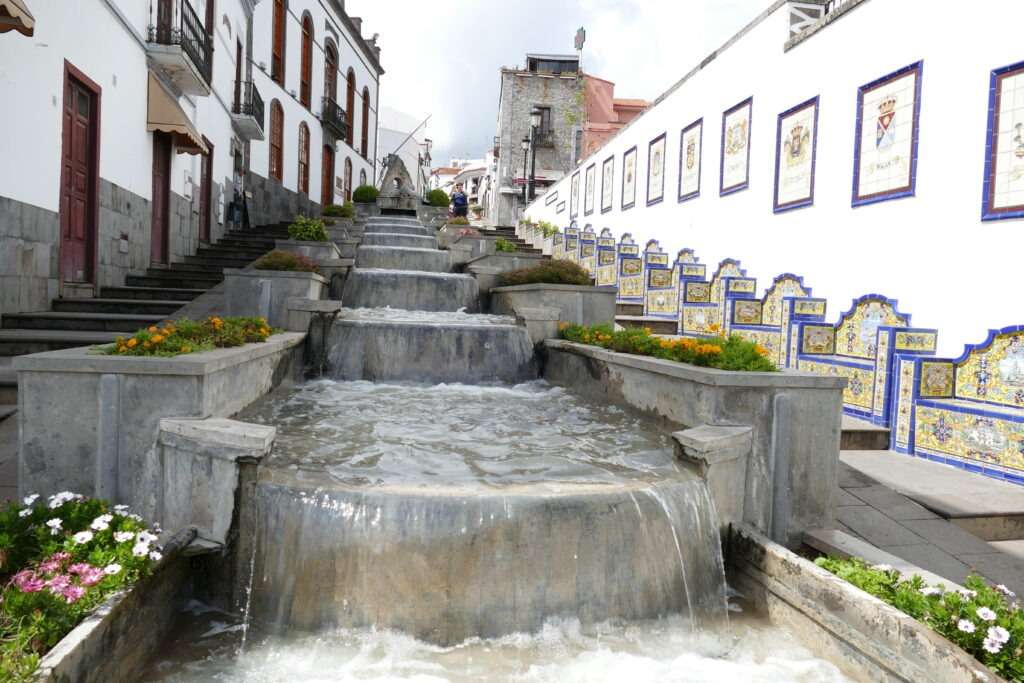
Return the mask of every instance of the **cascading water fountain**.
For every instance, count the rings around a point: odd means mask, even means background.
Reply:
[[[717,520],[704,482],[676,462],[668,439],[657,427],[621,408],[589,402],[540,380],[527,331],[510,318],[465,313],[476,310],[476,284],[472,277],[452,273],[432,234],[412,218],[370,218],[344,297],[344,308],[327,336],[326,376],[266,397],[243,413],[239,419],[275,425],[279,431],[272,455],[260,465],[249,528],[254,550],[245,585],[247,627],[270,635],[235,658],[237,647],[216,647],[232,628],[203,621],[212,654],[173,657],[155,672],[167,680],[709,680],[843,680],[835,666],[813,658],[783,635],[748,622],[727,627],[726,586]]]

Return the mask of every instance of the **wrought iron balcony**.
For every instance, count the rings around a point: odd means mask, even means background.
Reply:
[[[343,108],[331,98],[324,96],[322,100],[321,122],[324,127],[329,129],[339,139],[347,139],[348,129],[347,117]]]
[[[209,95],[211,91],[213,46],[212,40],[195,11],[186,0],[155,0],[152,7],[148,35],[148,51],[152,59],[161,66],[184,93],[195,95]]]
[[[250,81],[236,82],[235,99],[232,110],[232,119],[240,135],[247,140],[264,140],[265,120],[264,103],[254,83]]]
[[[552,148],[555,146],[555,141],[554,132],[550,130],[546,131],[542,131],[538,130],[535,139],[535,143],[537,147]]]

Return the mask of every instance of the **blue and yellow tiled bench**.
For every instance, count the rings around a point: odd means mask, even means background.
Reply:
[[[811,289],[805,286],[802,277],[789,273],[785,273],[776,277],[771,285],[760,300],[751,298],[745,292],[735,293],[726,292],[726,306],[725,333],[738,335],[768,349],[771,358],[779,368],[788,367],[788,350],[790,346],[791,321],[798,320],[813,322],[824,322],[826,302],[822,299],[810,299]],[[799,300],[801,304],[794,304],[791,300]]]
[[[910,328],[910,315],[899,312],[896,301],[879,294],[867,294],[855,300],[850,310],[841,316],[837,324],[800,321],[796,323],[798,350],[796,367],[801,370],[845,377],[849,380],[844,393],[844,413],[886,427],[890,427],[890,398],[892,391],[893,356],[898,352],[907,355],[934,355],[938,332],[933,329]]]
[[[678,308],[677,286],[674,282],[674,269],[669,263],[669,255],[661,249],[659,241],[651,239],[646,243],[643,254],[642,282],[642,307],[619,312],[616,317],[616,322],[623,327],[641,327],[650,329],[655,334],[676,335]]]
[[[1024,485],[1024,325],[989,331],[987,338],[980,344],[967,346],[962,355],[955,359],[923,358],[896,352],[893,407],[895,425],[891,436],[891,447],[896,450]]]
[[[722,334],[724,327],[725,294],[731,289],[735,295],[745,292],[753,293],[756,289],[756,280],[745,277],[746,273],[740,266],[740,261],[729,258],[720,262],[710,282],[696,279],[688,279],[680,283],[681,295],[679,321],[679,335],[693,337]]]

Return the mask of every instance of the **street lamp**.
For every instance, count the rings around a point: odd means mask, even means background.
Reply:
[[[530,117],[530,135],[529,139],[530,145],[530,171],[528,185],[528,195],[531,202],[535,197],[535,177],[536,155],[536,139],[537,131],[541,124],[542,114],[540,108],[535,107],[531,110]]]
[[[528,165],[527,167],[528,154],[531,144],[531,139],[528,137],[524,137],[521,142],[521,146],[524,155],[523,168],[523,172],[524,178],[522,199],[525,207],[528,198],[527,189],[526,177],[528,173]]]

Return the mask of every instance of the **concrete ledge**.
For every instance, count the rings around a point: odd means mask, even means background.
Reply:
[[[764,537],[745,525],[733,525],[730,529],[726,554],[731,583],[775,624],[788,630],[817,655],[832,661],[857,680],[944,683],[991,683],[1003,680],[965,652],[921,623]]]
[[[611,287],[602,287],[556,284],[527,284],[521,285],[493,287],[490,291],[492,311],[500,314],[508,312],[520,307],[552,307],[560,310],[560,321],[582,325],[611,324],[614,318],[615,308],[615,289]]]
[[[714,502],[720,527],[723,531],[732,523],[743,522],[746,495],[738,495],[738,492],[745,492],[749,457],[752,449],[752,428],[748,426],[715,426],[703,425],[692,429],[675,432],[672,436],[676,443],[676,457],[703,479]]]

